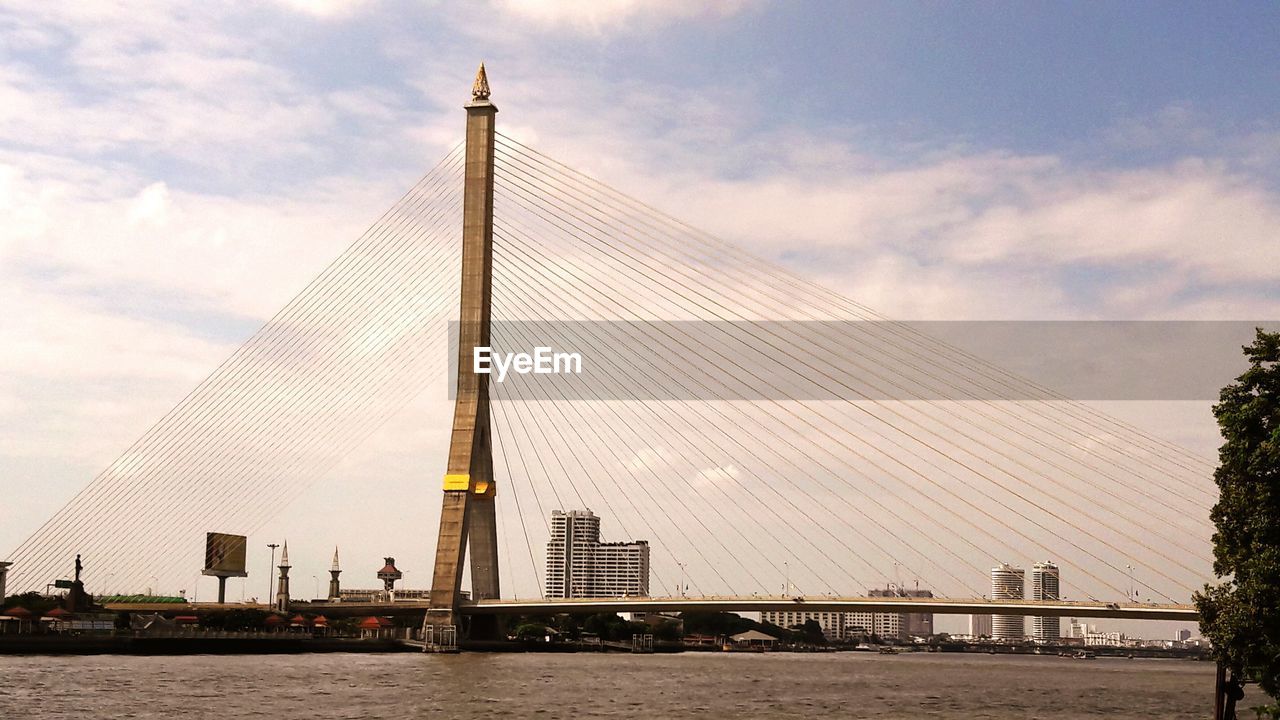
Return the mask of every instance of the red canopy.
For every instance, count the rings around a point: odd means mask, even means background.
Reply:
[[[44,617],[59,618],[64,618],[72,616],[70,612],[62,608],[55,608],[45,613],[44,612]]]
[[[365,618],[358,624],[358,628],[363,629],[379,629],[392,626],[392,623],[388,620],[384,618],[370,616]]]
[[[32,613],[28,610],[20,606],[16,606],[0,612],[0,615],[3,615],[18,618],[27,619],[32,617]]]

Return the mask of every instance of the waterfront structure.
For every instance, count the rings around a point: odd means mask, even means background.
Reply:
[[[1035,601],[1060,601],[1060,569],[1050,561],[1033,564],[1031,578],[1031,599]],[[1033,639],[1040,643],[1057,642],[1061,636],[1060,618],[1056,617],[1032,616]]]
[[[1117,631],[1109,632],[1100,632],[1091,627],[1089,631],[1084,634],[1084,644],[1087,646],[1109,646],[1118,647],[1130,644],[1129,640],[1125,634]]]
[[[563,512],[555,509],[551,516],[551,538],[547,544],[546,567],[546,594],[548,598],[648,596],[649,591],[649,547],[647,541],[604,543],[600,541],[600,518],[589,510]]]
[[[1024,600],[1025,570],[1005,563],[991,569],[991,600]],[[1022,640],[1025,636],[1025,624],[1024,617],[1020,615],[992,615],[992,637],[998,640]]]
[[[4,561],[0,563],[0,604],[3,604],[4,597],[7,597],[6,592],[6,578],[8,570],[12,563],[10,562]]]
[[[278,567],[279,572],[276,596],[275,601],[275,608],[277,612],[285,613],[289,611],[290,597],[289,576],[288,574],[291,567],[288,557],[287,540],[283,544],[281,558]]]
[[[991,637],[993,632],[992,627],[992,616],[988,614],[972,614],[968,616],[968,632],[969,636],[976,639],[982,637]]]
[[[331,602],[339,602],[341,598],[340,582],[339,577],[341,573],[339,562],[338,548],[335,545],[335,550],[330,571],[331,578],[329,584],[327,599]]]
[[[818,624],[827,640],[840,640],[846,638],[846,617],[853,613],[832,612],[761,611],[761,622],[769,623],[785,629],[792,629],[802,626],[808,621],[813,620]]]
[[[335,602],[350,603],[412,602],[418,602],[430,599],[430,590],[424,589],[401,588],[394,591],[394,597],[389,597],[385,588],[351,588],[340,590],[338,598]],[[463,597],[468,595],[464,590]]]
[[[378,571],[377,576],[383,583],[383,593],[387,601],[394,601],[396,594],[394,588],[394,583],[403,577],[403,573],[395,567],[395,561],[393,557],[384,557],[384,567]]]

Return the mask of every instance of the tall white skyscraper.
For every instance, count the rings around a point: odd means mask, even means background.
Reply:
[[[1032,569],[1031,586],[1031,600],[1060,600],[1060,572],[1058,566],[1050,562],[1043,562],[1034,564]],[[1056,617],[1041,617],[1037,616],[1032,618],[1033,634],[1034,639],[1039,642],[1055,642],[1061,637],[1060,618]]]
[[[600,518],[589,510],[564,512],[555,509],[551,516],[551,538],[547,545],[546,570],[546,593],[548,598],[646,596],[649,592],[649,547],[646,541],[615,543],[600,543]]]
[[[991,596],[993,600],[1024,600],[1025,574],[1024,569],[1014,567],[1006,563],[991,569]],[[1005,615],[992,615],[992,637],[996,639],[1013,640],[1022,640],[1025,636],[1025,622],[1023,616]]]

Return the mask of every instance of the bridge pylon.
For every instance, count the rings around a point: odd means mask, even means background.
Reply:
[[[435,627],[460,626],[458,609],[464,560],[470,550],[471,592],[474,599],[500,598],[495,496],[491,442],[488,375],[473,372],[474,347],[490,345],[495,124],[496,106],[492,104],[485,69],[481,63],[472,91],[472,101],[465,105],[466,115],[462,264],[456,398],[448,463],[443,483],[443,498],[429,608],[423,625]],[[501,631],[497,621],[477,619],[468,630],[471,637],[497,636]]]

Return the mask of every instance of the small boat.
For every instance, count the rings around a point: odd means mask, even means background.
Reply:
[[[878,650],[880,654],[895,655],[899,653],[899,651],[897,648],[890,646],[880,646]]]
[[[1073,656],[1074,659],[1096,659],[1096,653],[1092,651],[1086,650],[1077,651]]]

